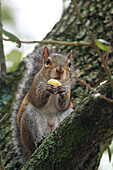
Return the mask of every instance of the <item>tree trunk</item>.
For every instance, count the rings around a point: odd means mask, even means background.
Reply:
[[[6,74],[6,69],[5,58],[3,48],[3,42],[1,38],[0,40],[0,81],[2,78],[2,74]],[[1,1],[0,4],[0,27],[2,28],[1,14]],[[0,31],[0,37],[2,37],[2,33]]]
[[[97,168],[99,164],[100,158],[104,150],[109,144],[111,140],[113,132],[112,131],[112,123],[113,104],[111,104],[102,99],[96,99],[94,100],[91,96],[85,99],[84,98],[89,95],[89,90],[79,82],[75,81],[72,91],[72,98],[74,105],[75,111],[58,127],[56,131],[51,134],[42,144],[38,149],[34,156],[26,166],[27,167],[33,167],[51,169],[86,169],[93,169]],[[85,22],[89,27],[95,38],[100,38],[109,41],[113,46],[113,8],[113,1],[99,0],[79,0],[78,3],[80,10]],[[48,45],[48,48],[55,47],[55,51],[59,53],[66,53],[72,49],[73,51],[73,57],[72,61],[74,66],[75,72],[79,77],[85,80],[93,86],[97,85],[102,81],[106,79],[106,73],[105,73],[99,58],[95,51],[89,47],[82,47],[54,45]],[[44,39],[49,39],[71,41],[90,41],[89,37],[86,32],[76,15],[74,7],[72,3],[63,14],[61,19],[55,26],[52,30]],[[21,165],[18,157],[14,151],[12,142],[11,138],[10,121],[9,116],[0,126],[0,141],[1,155],[2,163],[6,169],[20,169]],[[11,102],[15,100],[14,98],[14,94],[17,88],[17,84],[22,76],[23,71],[25,68],[25,63],[21,63],[18,69],[13,73],[8,74],[4,82],[0,83],[1,94],[0,99],[0,107],[1,111],[0,118],[3,117],[3,114],[12,112],[11,107]],[[101,91],[109,97],[111,97],[110,85],[108,83]],[[113,52],[111,51],[109,58],[109,66],[112,71],[113,65]],[[30,55],[36,54],[37,45],[34,52]],[[10,96],[10,99],[7,97]]]

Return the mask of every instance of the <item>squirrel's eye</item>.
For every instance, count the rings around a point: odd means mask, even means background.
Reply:
[[[70,63],[69,61],[68,66],[71,67],[71,62]]]
[[[47,59],[46,64],[49,65],[51,64],[51,60],[49,59]]]

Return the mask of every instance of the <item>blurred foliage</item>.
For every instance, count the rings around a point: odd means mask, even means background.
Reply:
[[[6,62],[11,62],[11,66],[8,66],[7,68],[7,72],[15,71],[15,70],[19,64],[22,60],[22,52],[14,49],[15,50],[13,50],[8,54],[6,56]]]
[[[3,23],[4,21],[8,23],[13,24],[14,27],[15,23],[15,19],[14,17],[15,15],[13,13],[13,11],[11,7],[12,6],[8,4],[10,3],[11,5],[11,1],[9,0],[8,1],[8,3],[5,2],[7,1],[1,0],[2,8],[2,19]]]
[[[17,154],[15,153],[13,153],[14,158],[12,162],[12,164],[9,164],[10,160],[11,162],[12,153],[10,152],[12,148],[11,144],[12,144],[11,138],[10,121],[10,115],[12,112],[12,106],[11,104],[14,100],[15,92],[19,83],[22,78],[22,74],[25,68],[25,63],[23,62],[21,62],[18,67],[14,72],[7,73],[5,76],[4,74],[1,82],[0,80],[0,119],[2,119],[5,114],[8,113],[8,115],[7,119],[4,120],[3,123],[0,124],[0,159],[1,159],[0,162],[1,165],[0,170],[2,166],[6,167],[4,169],[10,170],[11,169],[15,169],[15,167],[20,167],[20,164],[18,159],[17,158]],[[21,168],[16,168],[19,169]]]
[[[7,26],[10,25],[14,27],[16,27],[16,22],[14,12],[13,13],[14,9],[12,8],[11,1],[12,0],[8,0],[8,2],[7,4],[7,0],[1,0],[2,12],[1,16],[3,25],[4,28],[4,22],[6,26],[7,24]],[[8,56],[5,56],[7,64],[7,72],[15,71],[15,70],[20,62],[22,61],[22,52],[19,51],[14,49],[15,50],[13,50],[8,54],[6,55]],[[8,32],[3,29],[1,30],[2,34],[3,34],[9,38],[12,42],[16,42],[20,47],[19,39],[14,35]],[[9,61],[10,63],[10,64],[8,63]]]

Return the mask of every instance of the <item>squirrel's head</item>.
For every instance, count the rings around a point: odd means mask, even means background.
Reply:
[[[44,58],[43,72],[44,76],[48,79],[46,80],[52,79],[56,79],[62,82],[68,81],[70,78],[71,65],[70,61],[72,54],[72,50],[69,52],[67,56],[66,56],[59,54],[55,54],[57,53],[49,55],[49,51],[47,47],[45,46],[43,50],[43,60]]]

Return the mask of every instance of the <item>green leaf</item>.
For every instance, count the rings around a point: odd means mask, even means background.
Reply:
[[[8,62],[14,63],[13,64],[13,66],[11,67],[7,67],[7,71],[10,72],[15,70],[20,62],[22,61],[22,52],[21,52],[17,50],[12,50],[8,55],[7,53],[6,60]]]
[[[21,46],[21,42],[18,37],[11,33],[5,30],[1,27],[0,28],[0,32],[9,38],[10,41],[17,43],[17,47],[20,48]]]
[[[102,39],[95,39],[95,44],[102,50],[107,51],[111,49],[111,47],[109,43],[109,42],[106,41]]]

